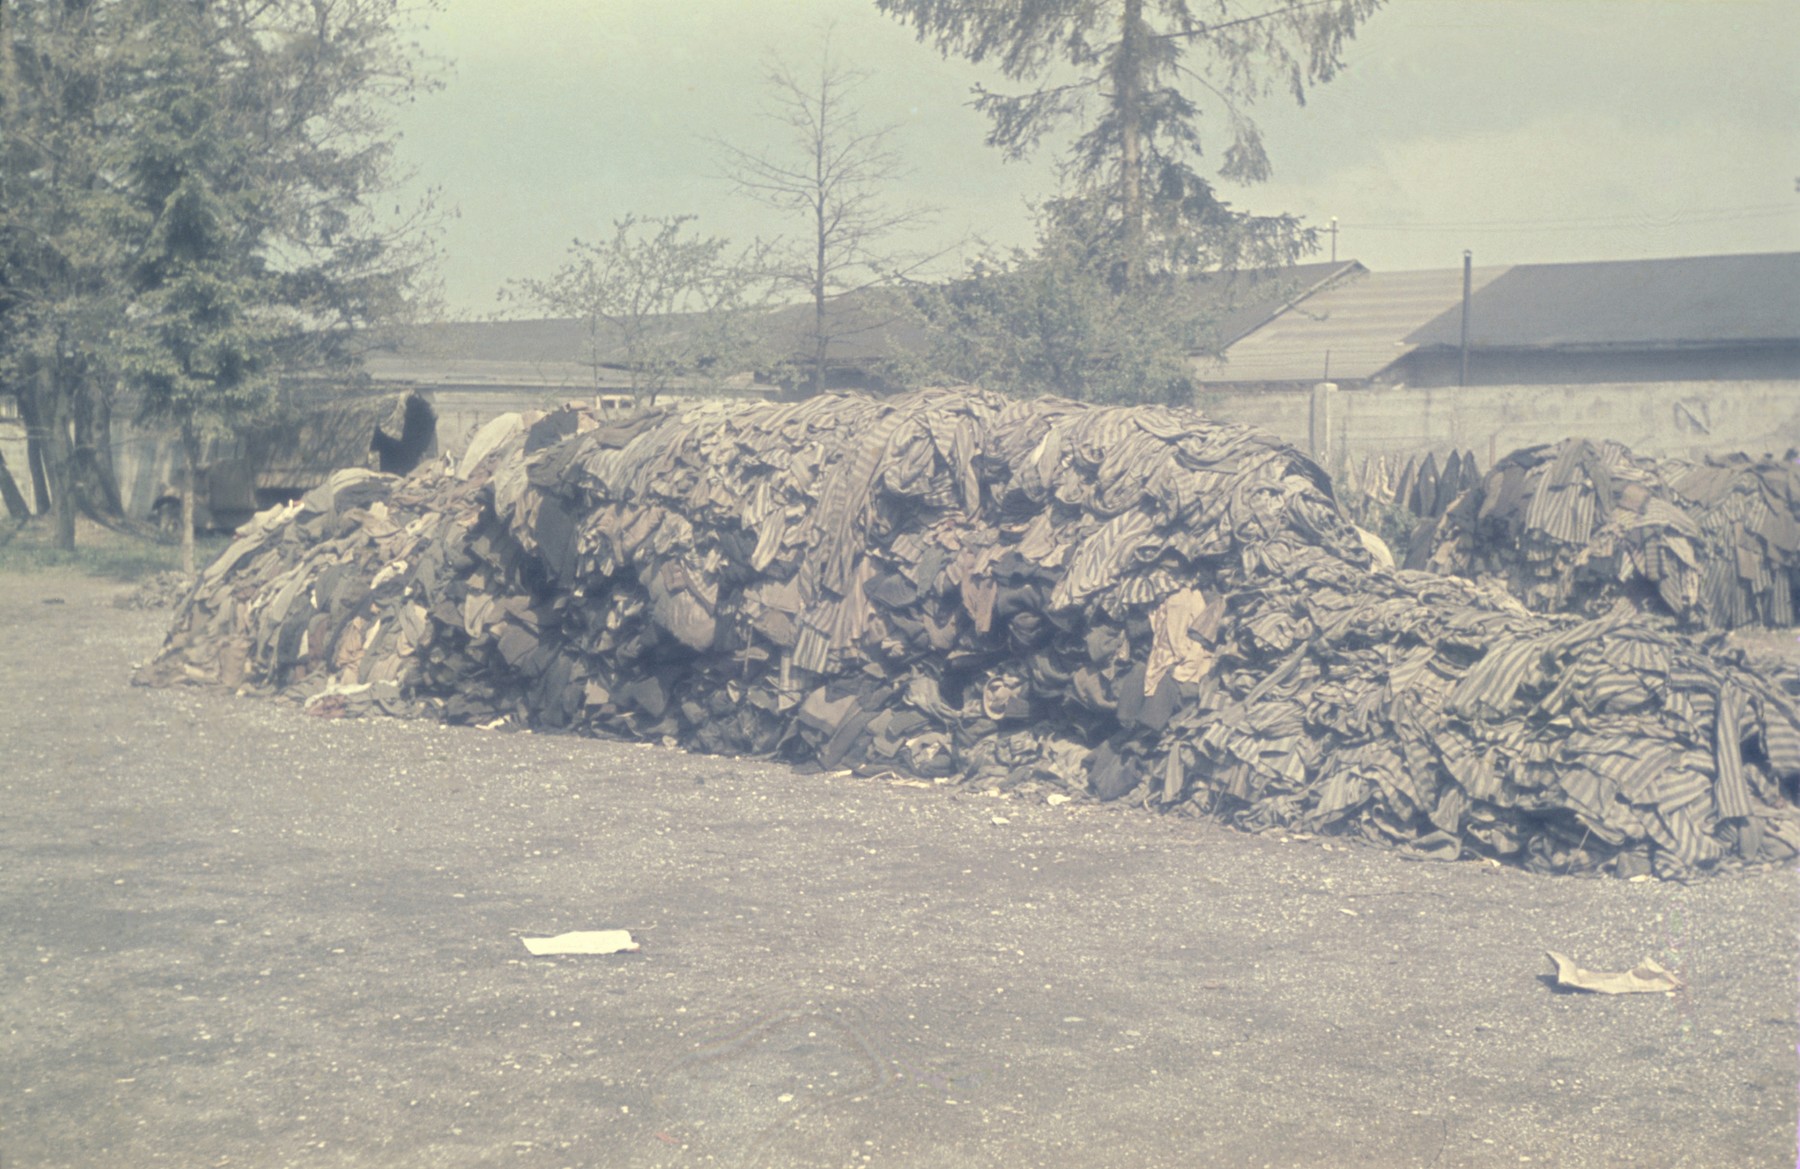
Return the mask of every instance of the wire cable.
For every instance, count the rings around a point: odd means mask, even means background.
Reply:
[[[1414,232],[1462,232],[1479,233],[1618,230],[1667,230],[1688,226],[1784,217],[1800,213],[1800,204],[1764,204],[1744,207],[1706,209],[1659,214],[1643,213],[1634,215],[1578,218],[1392,223],[1339,221],[1339,228],[1372,231]]]

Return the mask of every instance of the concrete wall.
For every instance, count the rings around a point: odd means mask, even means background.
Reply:
[[[1344,389],[1323,396],[1308,388],[1254,391],[1206,389],[1197,396],[1200,409],[1218,419],[1261,426],[1314,453],[1335,474],[1347,458],[1373,454],[1408,455],[1425,450],[1473,449],[1484,468],[1515,448],[1573,437],[1619,440],[1641,454],[1689,457],[1740,451],[1781,453],[1800,444],[1800,380],[1474,386],[1457,388],[1375,387]],[[1321,411],[1328,411],[1329,451],[1317,450]]]
[[[1701,345],[1661,350],[1574,350],[1559,348],[1540,350],[1471,350],[1468,382],[1479,385],[1543,386],[1614,384],[1643,384],[1674,381],[1705,382],[1795,381],[1800,378],[1800,345],[1788,343]],[[1417,387],[1456,387],[1461,377],[1459,352],[1452,347],[1419,348],[1403,358],[1384,374],[1385,380]]]

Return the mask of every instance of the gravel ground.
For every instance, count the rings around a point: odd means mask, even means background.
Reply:
[[[113,608],[119,586],[38,572],[0,579],[0,1164],[24,1166],[1165,1166],[1774,1166],[1796,1159],[1796,874],[1774,870],[1685,886],[1535,877],[1486,865],[1412,862],[1374,849],[1243,834],[1129,808],[1062,805],[829,776],[638,746],[387,721],[322,722],[281,703],[128,686],[129,665],[153,652],[167,614]],[[1545,948],[1607,970],[1653,955],[1687,981],[1684,993],[1608,998],[1551,991]],[[529,958],[519,936],[607,926],[633,929],[643,950],[604,958]]]

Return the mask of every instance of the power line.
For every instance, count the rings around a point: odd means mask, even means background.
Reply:
[[[1800,205],[1767,204],[1746,207],[1709,209],[1661,214],[1642,213],[1636,215],[1577,218],[1418,222],[1404,223],[1340,222],[1339,228],[1370,231],[1503,233],[1519,232],[1670,229],[1684,226],[1774,218],[1800,214]]]
[[[1205,37],[1221,31],[1305,10],[1337,4],[1340,0],[1305,0],[1279,8],[1218,23],[1197,23],[1195,27],[1176,32],[1155,34],[1146,39],[1157,40],[1169,40]]]

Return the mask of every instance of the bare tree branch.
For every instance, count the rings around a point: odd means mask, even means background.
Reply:
[[[804,234],[776,247],[771,271],[789,288],[802,294],[812,305],[806,362],[808,386],[815,393],[824,387],[834,341],[859,330],[828,311],[828,302],[887,283],[894,269],[911,266],[913,257],[890,247],[889,240],[928,221],[931,210],[912,206],[890,207],[885,190],[906,174],[891,140],[897,125],[865,126],[854,95],[869,74],[844,65],[833,56],[828,36],[816,66],[803,73],[777,56],[771,56],[765,81],[767,96],[764,118],[783,133],[784,142],[766,153],[751,152],[718,139],[711,140],[725,158],[724,172],[738,193],[782,211],[805,225]]]

